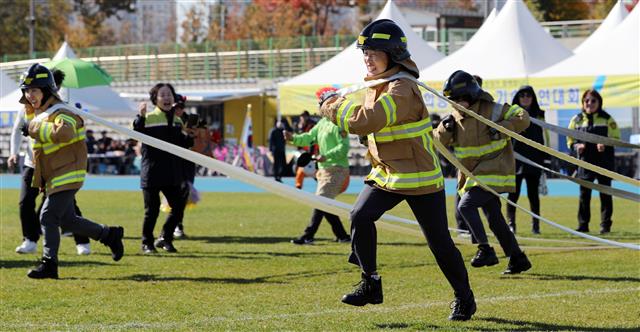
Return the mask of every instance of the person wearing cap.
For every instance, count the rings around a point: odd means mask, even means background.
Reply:
[[[41,210],[40,217],[44,238],[42,261],[36,268],[29,271],[28,277],[37,279],[50,278],[58,279],[58,252],[60,241],[60,227],[70,231],[75,234],[84,235],[99,241],[111,249],[113,260],[117,261],[121,259],[124,253],[123,237],[124,231],[122,227],[111,227],[95,223],[76,214],[75,207],[75,194],[83,186],[87,165],[87,151],[85,141],[85,129],[83,119],[72,112],[62,103],[51,71],[40,64],[33,64],[23,76],[20,87],[22,91],[21,103],[25,104],[26,114],[35,116],[28,122],[27,131],[33,142],[34,172],[31,186],[43,189],[46,197]]]
[[[184,190],[185,176],[185,160],[168,152],[153,147],[143,143],[141,147],[141,168],[140,177],[145,209],[143,222],[141,251],[145,254],[152,254],[157,253],[156,246],[170,253],[178,252],[173,243],[175,227],[182,221],[187,200],[188,191]],[[134,130],[150,136],[184,148],[190,148],[193,144],[193,138],[185,132],[182,119],[176,114],[175,103],[177,96],[172,85],[167,83],[159,83],[149,90],[151,104],[155,105],[153,111],[147,113],[147,103],[139,103],[138,113],[133,123]],[[155,242],[153,232],[159,215],[161,202],[160,197],[160,191],[164,194],[171,209],[166,219],[159,237]]]
[[[434,135],[444,146],[453,146],[455,157],[480,181],[499,193],[510,193],[515,191],[515,160],[511,139],[503,134],[459,110],[456,106],[452,113],[443,118]],[[468,225],[473,237],[478,242],[478,250],[471,262],[472,267],[492,266],[499,263],[495,251],[489,244],[478,210],[482,208],[491,229],[497,238],[506,256],[510,258],[505,274],[514,274],[523,272],[531,268],[531,264],[525,254],[520,248],[514,235],[510,230],[502,214],[500,199],[484,189],[474,180],[459,172],[457,188],[461,198],[457,207]],[[471,74],[458,70],[451,75],[444,84],[444,95],[459,105],[488,119],[514,132],[521,132],[529,126],[528,113],[518,105],[500,104],[494,102],[492,96],[481,89]]]
[[[348,134],[326,118],[322,118],[310,131],[294,135],[287,131],[283,132],[285,139],[295,145],[301,147],[306,147],[316,143],[318,147],[318,153],[314,158],[317,162],[318,170],[315,174],[317,181],[316,195],[332,199],[346,190],[349,182],[349,165],[348,161],[349,143]],[[348,243],[351,239],[345,230],[339,217],[314,208],[309,224],[305,229],[302,235],[290,242],[300,245],[312,244],[316,233],[323,218],[327,219],[335,236],[335,242]],[[320,88],[316,94],[318,98],[327,92],[336,91],[335,87]]]
[[[432,127],[429,115],[415,80],[419,77],[419,70],[411,58],[407,48],[407,40],[401,28],[393,20],[384,19],[372,22],[364,28],[357,40],[357,48],[362,49],[367,73],[365,81],[384,79],[389,81],[367,88],[363,103],[341,97],[331,90],[321,96],[321,114],[346,132],[367,137],[368,145],[368,156],[373,168],[365,180],[365,185],[351,212],[352,252],[348,260],[362,269],[361,280],[352,293],[343,296],[342,301],[347,304],[358,306],[383,303],[382,280],[377,271],[376,249],[377,235],[375,223],[384,213],[403,201],[407,201],[419,224],[438,265],[455,293],[449,320],[469,320],[476,310],[476,304],[463,260],[448,231],[444,180],[432,139]]]

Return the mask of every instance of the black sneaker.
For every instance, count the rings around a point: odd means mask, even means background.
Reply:
[[[470,319],[477,309],[473,293],[465,299],[456,297],[450,306],[452,310],[451,314],[449,315],[448,319],[454,321],[465,321]]]
[[[588,225],[581,225],[576,229],[575,230],[579,232],[587,233],[589,232],[589,228]]]
[[[491,266],[495,265],[499,262],[494,249],[491,247],[479,247],[477,252],[475,256],[471,261],[471,266],[476,267]]]
[[[35,268],[28,271],[27,277],[35,279],[46,279],[44,278],[58,279],[58,267],[57,262],[49,258],[43,257],[40,264]]]
[[[115,261],[119,261],[122,257],[124,253],[124,246],[122,241],[124,234],[124,229],[121,227],[108,227],[109,232],[106,239],[99,241],[110,248],[112,253],[112,259]]]
[[[310,245],[314,243],[314,239],[312,238],[307,238],[303,236],[300,237],[292,240],[291,239],[291,243],[298,245]]]
[[[532,266],[531,262],[528,259],[524,252],[520,252],[519,254],[513,255],[510,258],[507,269],[501,273],[506,274],[518,274],[525,271],[529,270]]]
[[[170,253],[176,253],[177,251],[177,249],[173,246],[172,242],[167,241],[163,238],[159,238],[154,242],[155,247],[161,248]]]
[[[603,235],[611,232],[610,227],[601,227],[600,231],[599,232],[600,235]]]
[[[144,254],[153,254],[157,253],[157,251],[154,245],[152,244],[142,244],[142,246],[141,248]]]
[[[357,306],[363,306],[367,304],[379,304],[383,303],[383,294],[381,280],[381,276],[376,280],[363,274],[362,274],[360,282],[356,286],[353,292],[343,296],[341,301],[346,304]]]

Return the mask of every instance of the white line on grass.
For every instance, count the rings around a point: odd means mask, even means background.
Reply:
[[[311,317],[327,315],[344,314],[364,312],[387,313],[438,306],[445,306],[449,305],[450,301],[434,301],[432,302],[409,304],[394,306],[370,306],[366,308],[360,308],[346,307],[340,309],[295,313],[289,313],[265,315],[236,317],[225,317],[217,316],[209,317],[199,320],[191,320],[182,322],[159,322],[155,323],[133,322],[114,324],[91,323],[87,324],[35,323],[12,324],[0,323],[1,329],[10,328],[46,328],[101,329],[129,329],[133,328],[152,329],[171,329],[189,327],[211,323],[256,321],[293,318],[300,317]],[[597,290],[571,290],[555,293],[542,293],[526,295],[512,296],[502,296],[483,298],[477,298],[475,302],[482,303],[502,303],[506,301],[516,301],[556,297],[573,296],[592,296],[602,294],[620,293],[629,292],[636,292],[640,291],[640,287],[631,287],[633,288],[614,289],[608,288]]]

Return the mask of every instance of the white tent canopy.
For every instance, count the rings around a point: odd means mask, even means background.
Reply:
[[[10,93],[16,89],[18,88],[18,84],[5,73],[4,71],[0,70],[0,97],[4,96]]]
[[[627,16],[625,20],[612,30],[597,43],[592,44],[587,48],[583,49],[580,53],[554,65],[531,76],[534,77],[561,77],[584,76],[617,75],[631,75],[640,76],[640,9],[636,8]]]
[[[522,1],[509,0],[494,20],[484,27],[463,47],[449,56],[422,71],[420,76],[422,80],[431,81],[443,81],[452,73],[457,70],[464,70],[472,74],[478,75],[485,79],[525,78],[532,74],[569,57],[572,53],[558,42],[544,30],[531,14]]]
[[[363,60],[362,52],[356,48],[355,42],[344,50],[332,58],[318,66],[281,84],[283,85],[328,84],[345,84],[361,82],[366,75],[366,70]],[[434,49],[418,36],[413,31],[400,11],[393,2],[389,0],[376,19],[390,19],[397,23],[404,32],[407,38],[408,46],[411,57],[416,63],[419,69],[425,68],[435,62],[443,58],[443,55]]]
[[[95,86],[86,88],[74,89],[61,88],[60,94],[63,99],[73,105],[79,103],[83,109],[100,116],[114,117],[123,116],[131,116],[135,115],[135,107],[131,102],[123,98],[115,91],[108,86]],[[0,112],[7,112],[18,111],[24,106],[18,102],[22,94],[19,89],[16,89],[0,99]],[[58,60],[66,58],[76,58],[76,55],[68,44],[64,42],[59,50],[56,54],[53,59]]]
[[[614,30],[627,16],[628,12],[625,7],[622,3],[622,0],[618,0],[605,19],[601,24],[596,31],[595,31],[582,43],[576,48],[572,51],[576,54],[589,49],[596,45],[600,44],[606,37],[610,31]]]

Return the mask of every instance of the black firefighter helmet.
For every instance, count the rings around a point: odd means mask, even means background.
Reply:
[[[26,71],[21,75],[20,84],[20,89],[24,92],[20,102],[24,104],[28,103],[24,94],[28,88],[39,88],[44,91],[48,91],[53,95],[60,99],[57,93],[58,89],[54,79],[54,76],[48,68],[40,64],[34,64]]]
[[[482,90],[475,78],[467,72],[461,70],[457,70],[447,79],[444,85],[443,92],[444,96],[452,100],[460,100],[475,101],[480,97]]]
[[[370,23],[363,29],[358,38],[356,48],[365,50],[368,49],[382,51],[386,52],[390,57],[393,62],[400,62],[410,57],[410,54],[407,48],[407,38],[402,30],[394,21],[387,19],[381,19]]]

